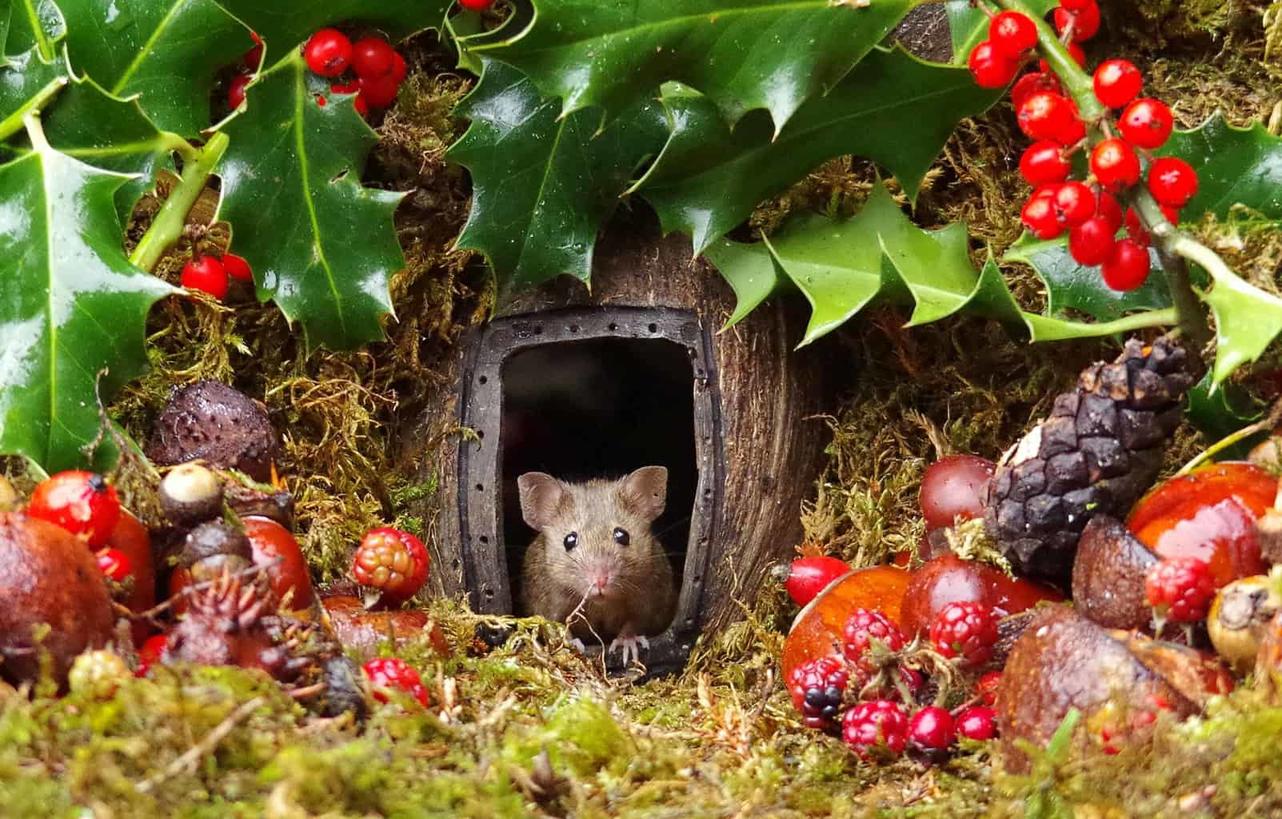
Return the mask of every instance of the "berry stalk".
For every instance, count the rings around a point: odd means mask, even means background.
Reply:
[[[214,168],[221,159],[229,144],[229,138],[225,133],[219,132],[212,135],[209,140],[185,165],[179,183],[170,194],[149,228],[140,240],[130,257],[131,263],[147,272],[151,272],[167,250],[181,235],[189,212],[205,186]]]

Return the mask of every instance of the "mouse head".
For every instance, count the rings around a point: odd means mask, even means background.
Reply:
[[[593,481],[583,484],[565,483],[541,471],[522,474],[517,481],[523,520],[543,535],[547,566],[553,578],[588,598],[617,596],[642,582],[654,551],[650,525],[664,511],[668,471],[662,466],[645,466],[616,481]]]

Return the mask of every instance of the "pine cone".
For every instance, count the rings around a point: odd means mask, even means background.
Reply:
[[[1149,346],[1132,338],[1114,363],[1096,363],[1083,372],[1074,391],[1057,396],[1051,413],[1003,457],[990,483],[985,501],[985,524],[1005,555],[1020,573],[1060,581],[1068,581],[1078,540],[1087,522],[1098,513],[1122,518],[1156,479],[1162,463],[1164,446],[1181,421],[1183,397],[1195,381],[1200,367],[1176,342],[1164,336]]]

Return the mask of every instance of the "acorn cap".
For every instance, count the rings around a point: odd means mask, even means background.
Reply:
[[[221,512],[224,493],[221,480],[213,471],[198,463],[185,463],[174,467],[161,481],[158,489],[162,510],[168,520],[179,525],[188,525],[218,517]]]

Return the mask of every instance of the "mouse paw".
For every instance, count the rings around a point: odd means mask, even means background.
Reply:
[[[625,666],[629,665],[633,662],[640,662],[640,648],[649,649],[648,639],[644,636],[638,635],[621,636],[613,640],[609,647],[607,652],[620,651],[622,661]]]

